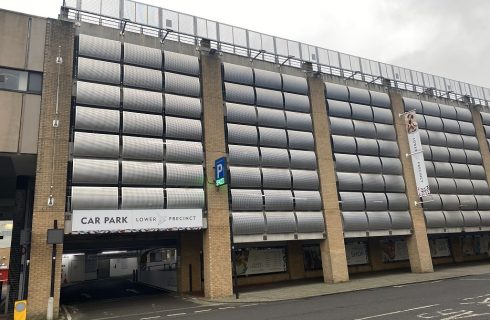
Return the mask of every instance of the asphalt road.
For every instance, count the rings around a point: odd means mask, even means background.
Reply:
[[[490,274],[475,276],[375,289],[304,299],[270,303],[254,304],[231,304],[203,305],[195,304],[189,301],[181,301],[182,304],[173,305],[161,310],[152,310],[130,309],[123,313],[118,312],[106,316],[87,318],[81,317],[72,319],[83,319],[102,320],[117,319],[126,320],[193,319],[197,320],[218,319],[249,320],[276,319],[280,320],[295,319],[307,320],[312,319],[344,320],[429,319],[444,320],[467,319],[490,319]]]

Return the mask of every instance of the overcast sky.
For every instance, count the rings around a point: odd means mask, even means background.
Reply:
[[[194,15],[277,36],[405,67],[483,86],[490,88],[490,0],[324,0],[320,1],[260,0],[235,1],[225,0],[142,0],[142,2]],[[49,17],[57,17],[62,0],[0,0],[1,8]]]

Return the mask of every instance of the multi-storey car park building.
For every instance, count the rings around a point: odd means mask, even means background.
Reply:
[[[232,295],[232,271],[238,275],[238,286],[321,276],[326,283],[349,281],[349,274],[410,267],[412,272],[433,272],[433,265],[488,259],[490,238],[489,141],[490,136],[489,89],[340,53],[128,0],[66,0],[57,21],[0,10],[0,131],[1,219],[11,221],[12,230],[4,230],[5,240],[11,238],[10,263],[10,301],[28,298],[29,319],[45,318],[47,300],[54,294],[54,311],[58,309],[61,287],[66,283],[135,273],[139,282],[182,292],[200,292],[211,298]],[[405,111],[416,111],[431,196],[419,199],[404,116]],[[227,157],[227,185],[215,187],[215,159]],[[55,247],[56,259],[52,259],[53,245],[47,243],[48,229],[64,229],[64,240]]]

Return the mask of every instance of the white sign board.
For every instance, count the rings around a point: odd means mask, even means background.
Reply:
[[[148,210],[73,210],[72,219],[72,232],[77,233],[119,232],[161,231],[166,230],[174,231],[175,230],[189,230],[202,229],[203,225],[202,213],[202,209],[150,209]]]
[[[283,272],[287,271],[285,248],[249,248],[251,249],[243,249],[239,252],[237,252],[236,263],[237,274],[242,275],[263,274],[268,273]]]
[[[367,244],[364,242],[349,242],[345,244],[347,263],[349,265],[356,265],[367,264],[368,262],[367,248]]]

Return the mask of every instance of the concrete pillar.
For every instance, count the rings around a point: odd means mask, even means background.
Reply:
[[[47,230],[53,228],[54,220],[58,220],[58,228],[64,228],[64,218],[66,193],[67,165],[69,154],[69,135],[71,100],[72,84],[72,69],[74,37],[74,32],[72,23],[49,19],[47,23],[42,97],[39,133],[37,163],[32,224],[30,270],[30,274],[28,286],[28,319],[46,319],[48,300],[50,296],[52,245],[47,245]],[[58,245],[55,268],[54,305],[54,318],[58,318],[62,245]],[[57,66],[58,46],[62,46],[61,53],[63,60],[60,70],[59,115],[59,128],[54,128],[52,124],[55,117],[55,111],[57,91]],[[48,198],[51,193],[54,198],[54,206],[48,206]]]
[[[372,269],[372,271],[377,271],[385,269],[385,264],[383,263],[382,254],[381,242],[379,242],[383,239],[376,237],[372,238],[369,238],[368,241],[369,245],[368,249],[369,255],[369,259]]]
[[[205,134],[204,142],[206,171],[205,190],[208,213],[208,226],[203,235],[204,281],[204,292],[206,297],[212,298],[223,297],[232,295],[232,277],[228,193],[228,186],[214,187],[214,161],[218,158],[226,156],[225,132],[222,89],[221,68],[221,62],[218,56],[209,54],[203,51],[201,55],[201,76],[203,111],[203,130]]]
[[[301,242],[296,241],[288,242],[288,266],[290,278],[291,280],[305,278],[303,255],[302,245]]]
[[[322,200],[323,213],[326,227],[326,232],[327,238],[320,243],[324,281],[330,283],[334,283],[348,281],[349,279],[343,232],[343,227],[338,199],[335,170],[330,137],[330,126],[327,117],[324,84],[321,79],[314,77],[308,77],[312,118],[314,131],[315,145],[320,183],[320,189]]]
[[[461,262],[465,261],[463,251],[462,241],[461,237],[457,235],[454,235],[450,237],[450,243],[451,251],[454,262]]]
[[[179,251],[180,261],[178,271],[178,292],[198,292],[202,290],[201,285],[201,257],[200,257],[202,245],[202,232],[186,232],[180,234],[180,253]],[[191,287],[190,277],[192,277],[192,285]]]
[[[404,177],[409,205],[409,211],[411,216],[413,228],[413,234],[407,238],[407,243],[411,269],[415,273],[433,272],[433,268],[431,255],[428,240],[424,214],[422,208],[415,205],[415,201],[419,201],[411,158],[406,156],[409,152],[408,137],[404,119],[398,115],[404,112],[404,107],[401,94],[396,91],[389,91],[392,107],[395,127]]]
[[[483,166],[485,170],[487,182],[490,186],[490,152],[487,140],[482,121],[480,113],[480,108],[469,108],[472,114],[473,122],[475,129],[477,139],[479,144],[479,148],[482,158]]]

